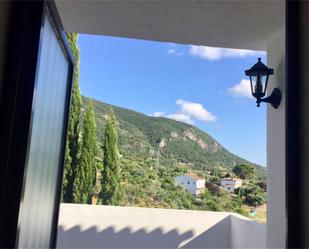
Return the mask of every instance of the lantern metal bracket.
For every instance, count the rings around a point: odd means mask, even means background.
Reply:
[[[269,103],[276,109],[279,107],[281,100],[281,93],[280,89],[276,88],[274,88],[272,92],[268,97],[262,98],[258,98],[256,102],[257,103],[257,107],[260,107],[260,103],[262,102]]]

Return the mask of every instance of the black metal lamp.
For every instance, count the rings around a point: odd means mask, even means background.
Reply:
[[[259,107],[261,102],[263,102],[270,103],[273,107],[277,109],[280,104],[281,100],[281,92],[278,88],[274,88],[273,92],[268,97],[264,98],[263,97],[265,96],[267,88],[268,80],[270,75],[273,75],[274,71],[273,69],[269,68],[264,64],[261,62],[261,58],[258,58],[258,62],[249,69],[245,71],[246,76],[250,77],[251,90],[252,94],[257,100],[256,102],[258,107]]]

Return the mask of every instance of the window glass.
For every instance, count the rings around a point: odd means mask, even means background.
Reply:
[[[59,42],[47,12],[44,22],[39,53],[33,102],[33,109],[26,166],[25,179],[19,219],[19,230],[18,247],[23,248],[33,247],[40,248],[47,248],[51,246],[47,244],[51,238],[51,232],[56,196],[56,189],[62,152],[62,147],[64,132],[64,124],[66,100],[68,85],[69,63]]]

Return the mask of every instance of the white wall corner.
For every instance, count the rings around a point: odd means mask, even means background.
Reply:
[[[266,248],[266,224],[260,224],[245,217],[238,214],[230,214],[230,227],[231,235],[230,233],[231,239],[230,238],[231,247],[236,249],[241,248],[256,248],[254,249],[261,248]]]
[[[268,207],[267,212],[267,248],[285,248],[286,230],[285,196],[285,124],[285,44],[285,25],[268,37],[267,42],[267,63],[269,67],[274,69],[274,75],[270,76],[268,89],[268,96],[275,87],[279,88],[282,94],[282,98],[281,103],[277,110],[270,105],[268,105],[267,110],[267,168],[268,172],[267,183],[267,190],[268,198],[267,203]]]

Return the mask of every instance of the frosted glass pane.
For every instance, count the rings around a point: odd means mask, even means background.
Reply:
[[[56,185],[59,171],[59,167],[62,145],[65,110],[69,68],[69,63],[62,49],[48,16],[46,14],[44,24],[36,78],[36,85],[33,104],[32,123],[25,177],[24,192],[20,210],[18,247],[23,248],[48,248],[51,237],[52,221],[54,212],[56,192]]]

